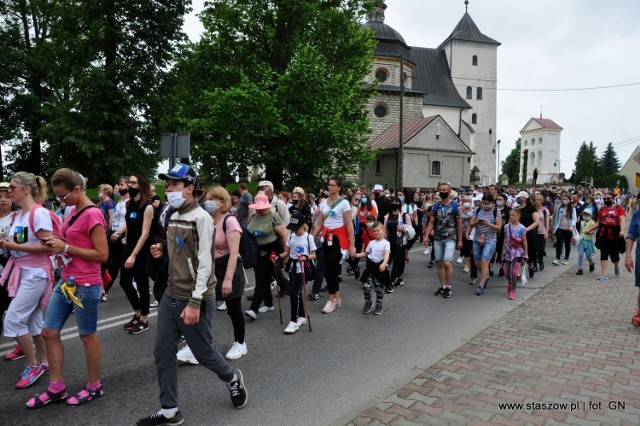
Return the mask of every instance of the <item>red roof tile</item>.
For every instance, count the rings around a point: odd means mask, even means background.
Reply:
[[[370,144],[370,147],[377,149],[391,149],[399,147],[399,122],[390,126],[373,140]],[[439,116],[438,115],[406,121],[403,124],[403,144],[405,144]]]
[[[534,120],[540,124],[543,128],[554,129],[562,130],[564,129],[552,120],[550,119],[537,118],[533,118]]]

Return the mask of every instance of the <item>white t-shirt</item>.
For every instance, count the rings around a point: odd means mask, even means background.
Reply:
[[[384,239],[380,241],[376,240],[371,240],[366,249],[368,259],[376,263],[378,263],[384,260],[386,251],[390,251],[390,242]]]
[[[287,246],[290,247],[290,258],[296,260],[300,256],[308,256],[317,249],[314,240],[309,233],[305,232],[301,237],[292,232],[287,242]],[[297,262],[297,272],[300,273],[301,271],[301,266],[299,262]]]
[[[319,207],[321,212],[324,216],[324,226],[330,229],[334,229],[339,228],[345,225],[344,218],[344,212],[351,212],[351,207],[346,199],[342,199],[342,201],[331,210],[331,206],[332,204],[328,204],[328,200],[323,200]]]
[[[21,227],[26,230],[27,236],[27,241],[24,243],[32,245],[40,244],[40,238],[36,235],[35,235],[29,224],[29,218],[30,212],[26,212],[17,216],[9,232],[8,238],[15,241],[16,228]],[[47,209],[45,208],[37,208],[33,218],[33,224],[36,232],[43,230],[44,231],[53,231],[53,225]],[[11,254],[15,257],[22,257],[28,255],[29,253],[22,251],[13,250]]]
[[[9,235],[12,216],[13,217],[18,214],[16,212],[12,212],[4,217],[0,219],[0,238],[4,238],[4,237]],[[0,256],[5,256],[7,251],[4,249],[0,249]],[[0,265],[0,272],[2,271],[3,267]]]

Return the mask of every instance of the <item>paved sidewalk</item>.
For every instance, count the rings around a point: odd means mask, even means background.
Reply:
[[[606,283],[597,282],[598,273],[575,276],[576,268],[572,267],[532,297],[449,355],[422,373],[395,393],[363,412],[349,423],[353,425],[390,425],[435,424],[476,425],[485,424],[518,425],[591,424],[640,425],[640,369],[639,330],[632,327],[630,320],[635,311],[636,291],[633,284],[633,275],[623,271],[621,277],[613,277]],[[504,407],[503,403],[524,405]],[[551,403],[564,405],[543,406]]]

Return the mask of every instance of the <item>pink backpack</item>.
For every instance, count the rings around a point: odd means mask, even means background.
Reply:
[[[57,237],[64,239],[61,228],[62,223],[60,217],[50,210],[45,208],[46,211],[48,212],[52,222],[53,234],[56,238]],[[34,217],[36,209],[40,208],[44,208],[41,204],[36,204],[31,210],[29,214],[29,225],[32,231],[34,236],[38,236],[37,235],[34,225]]]

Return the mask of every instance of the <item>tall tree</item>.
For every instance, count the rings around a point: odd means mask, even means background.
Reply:
[[[502,162],[502,173],[507,175],[510,183],[514,183],[519,181],[520,163],[521,138],[518,138],[515,143],[515,146]]]
[[[524,149],[523,153],[522,170],[522,183],[526,184],[527,182],[528,165],[529,153],[528,149]]]
[[[593,151],[595,148],[592,141],[589,146],[584,141],[579,149],[576,159],[575,166],[575,172],[574,183],[579,184],[591,177],[595,177],[597,170],[597,162]]]
[[[14,140],[13,154],[15,161],[14,167],[40,172],[50,172],[62,165],[78,169],[95,184],[112,181],[115,176],[137,170],[148,172],[154,170],[158,160],[159,116],[163,106],[160,88],[178,47],[185,37],[181,30],[183,18],[189,7],[189,0],[141,0],[137,1],[65,0],[38,1],[16,0],[5,3],[11,13],[1,22],[0,32],[21,35],[12,39],[0,35],[0,50],[12,48],[24,69],[10,102],[18,106],[19,117],[15,122],[20,134]],[[21,41],[21,45],[10,45],[16,41]]]
[[[602,155],[599,160],[602,175],[605,176],[616,174],[620,171],[621,164],[611,142],[610,142]]]
[[[186,52],[177,67],[175,94],[177,116],[167,118],[193,132],[198,146],[215,157],[209,174],[218,179],[225,179],[249,164],[264,167],[266,175],[279,188],[285,180],[310,186],[334,173],[356,172],[358,165],[372,158],[366,146],[369,128],[365,108],[370,92],[362,83],[365,75],[370,71],[374,42],[371,33],[362,31],[360,21],[370,6],[370,0],[211,0],[201,16],[205,31],[202,40]],[[186,70],[201,69],[195,77]]]

